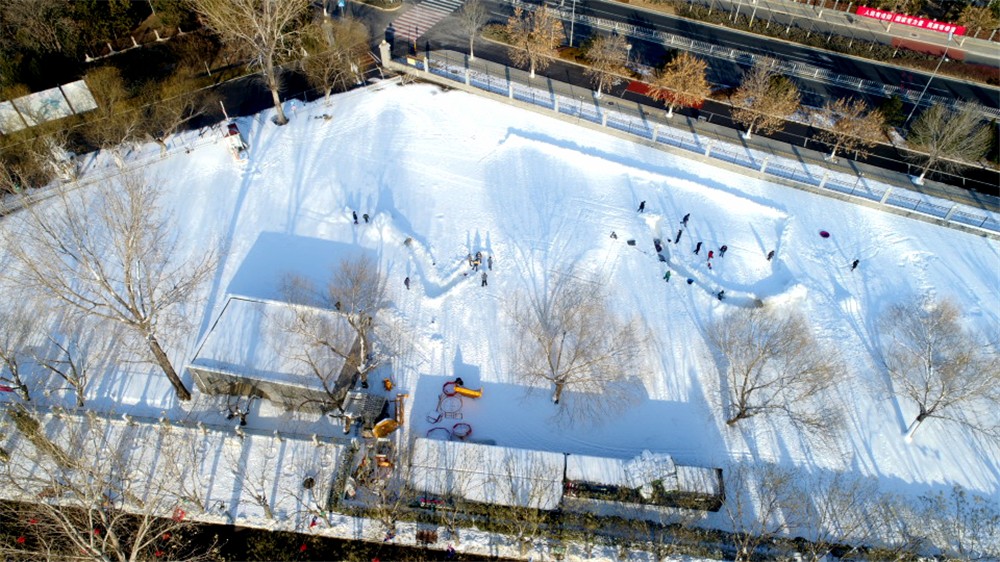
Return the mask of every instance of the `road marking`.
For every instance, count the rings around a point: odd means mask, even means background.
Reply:
[[[392,26],[395,30],[395,39],[412,42],[439,22],[459,8],[463,4],[463,0],[425,0],[408,11],[392,22]]]

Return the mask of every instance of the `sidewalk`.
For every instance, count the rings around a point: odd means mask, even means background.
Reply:
[[[479,59],[469,61],[464,53],[443,50],[394,60],[383,56],[383,64],[390,69],[502,101],[590,128],[724,167],[766,180],[981,235],[986,234],[1000,239],[1000,199],[929,181],[923,186],[913,186],[908,176],[842,158],[836,164],[826,161],[823,153],[757,136],[747,141],[739,131],[678,115],[668,121],[661,109],[627,101],[607,94],[597,97],[591,90],[540,76],[531,79],[526,71]],[[425,60],[431,72],[424,70]]]
[[[1000,43],[988,41],[989,32],[980,32],[981,39],[968,36],[955,36],[951,42],[948,41],[949,34],[926,29],[894,23],[884,22],[873,18],[858,16],[843,10],[844,7],[863,5],[845,0],[838,0],[837,10],[826,9],[792,0],[717,0],[723,4],[728,4],[727,11],[732,12],[738,8],[744,14],[749,16],[756,7],[758,17],[766,18],[768,13],[788,15],[792,17],[820,21],[828,25],[845,28],[842,34],[846,36],[865,38],[869,35],[880,43],[891,44],[893,38],[912,40],[939,46],[943,52],[945,48],[959,49],[994,61],[994,66],[1000,66]],[[968,30],[971,35],[976,30]],[[698,0],[703,3],[709,0]]]

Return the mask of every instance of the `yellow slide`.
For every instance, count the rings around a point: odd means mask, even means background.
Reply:
[[[482,396],[482,390],[481,388],[477,390],[473,389],[466,388],[461,386],[455,385],[453,390],[457,393],[467,397],[474,398],[478,398]]]

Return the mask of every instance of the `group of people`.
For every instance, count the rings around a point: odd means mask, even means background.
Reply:
[[[480,271],[480,268],[483,262],[483,253],[478,250],[474,256],[471,253],[467,255],[467,260],[472,271]],[[481,287],[485,287],[488,286],[488,274],[486,270],[482,270],[480,275]],[[487,270],[491,271],[494,263],[494,259],[492,255],[486,257]],[[409,290],[410,288],[411,281],[409,276],[406,276],[403,283],[406,289]]]
[[[356,211],[352,211],[353,223],[356,225],[360,224],[358,219],[359,219],[358,215]],[[369,215],[367,213],[363,213],[362,217],[365,223],[369,223],[369,219],[370,219]]]

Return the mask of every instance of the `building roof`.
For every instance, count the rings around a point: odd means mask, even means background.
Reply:
[[[192,367],[239,377],[318,389],[324,388],[309,364],[310,360],[334,380],[338,379],[346,360],[318,344],[312,334],[322,334],[335,346],[342,350],[352,350],[356,335],[345,317],[335,311],[295,304],[231,296],[191,362]]]
[[[549,510],[557,508],[562,496],[564,454],[503,447],[472,443],[419,438],[414,441],[410,485],[416,490],[440,496],[456,496],[474,502]]]

